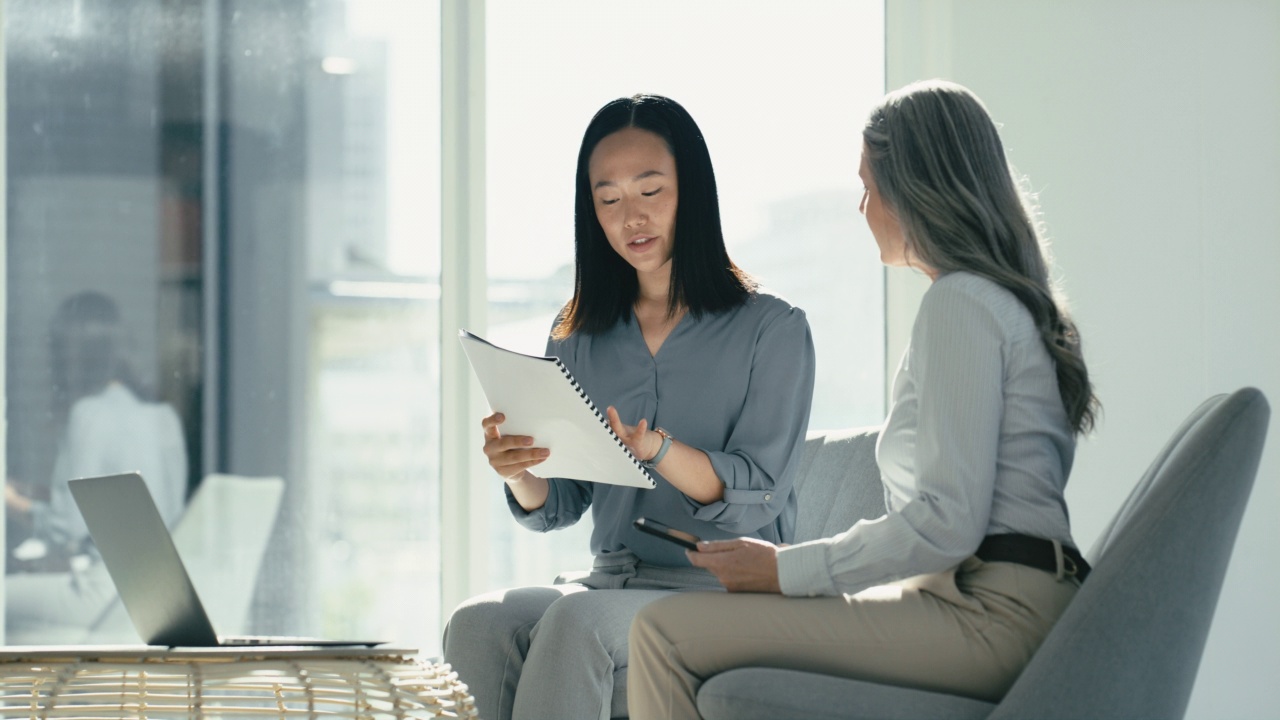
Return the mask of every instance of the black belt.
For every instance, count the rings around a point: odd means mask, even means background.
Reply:
[[[992,562],[1012,562],[1056,574],[1059,570],[1053,541],[1020,534],[1001,534],[986,536],[975,553],[980,560]],[[1061,548],[1063,557],[1063,574],[1083,582],[1092,569],[1076,548],[1063,544]]]

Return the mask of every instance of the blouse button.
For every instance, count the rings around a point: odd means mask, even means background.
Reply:
[[[767,503],[767,501],[771,501],[772,497],[772,493],[767,493],[764,495],[764,499]]]

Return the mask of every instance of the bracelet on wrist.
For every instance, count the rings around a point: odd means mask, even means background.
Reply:
[[[650,469],[655,468],[663,459],[668,452],[674,440],[673,436],[662,428],[656,428],[653,430],[663,438],[659,449],[655,455],[649,459],[641,461],[642,465]]]

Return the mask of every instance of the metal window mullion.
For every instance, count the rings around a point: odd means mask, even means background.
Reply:
[[[441,0],[441,337],[441,608],[446,613],[479,589],[487,576],[488,540],[484,494],[472,480],[476,472],[478,427],[474,421],[479,390],[455,334],[460,327],[481,333],[486,331],[485,197],[485,0]]]
[[[222,392],[223,347],[225,310],[222,306],[223,259],[226,255],[225,239],[221,235],[222,216],[221,195],[223,180],[221,173],[222,134],[221,111],[221,89],[222,19],[221,0],[204,0],[203,11],[204,50],[202,78],[203,82],[202,197],[202,247],[201,270],[203,392],[201,475],[227,471],[223,429],[227,420],[227,404]]]

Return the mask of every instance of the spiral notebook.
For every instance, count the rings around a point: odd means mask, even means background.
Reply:
[[[544,462],[529,470],[540,476],[599,482],[650,489],[656,484],[652,476],[612,430],[605,415],[598,409],[558,358],[527,355],[499,347],[465,330],[459,330],[459,339],[483,390],[491,410],[507,416],[500,430],[505,434],[533,436],[536,447],[546,447],[552,452]]]

